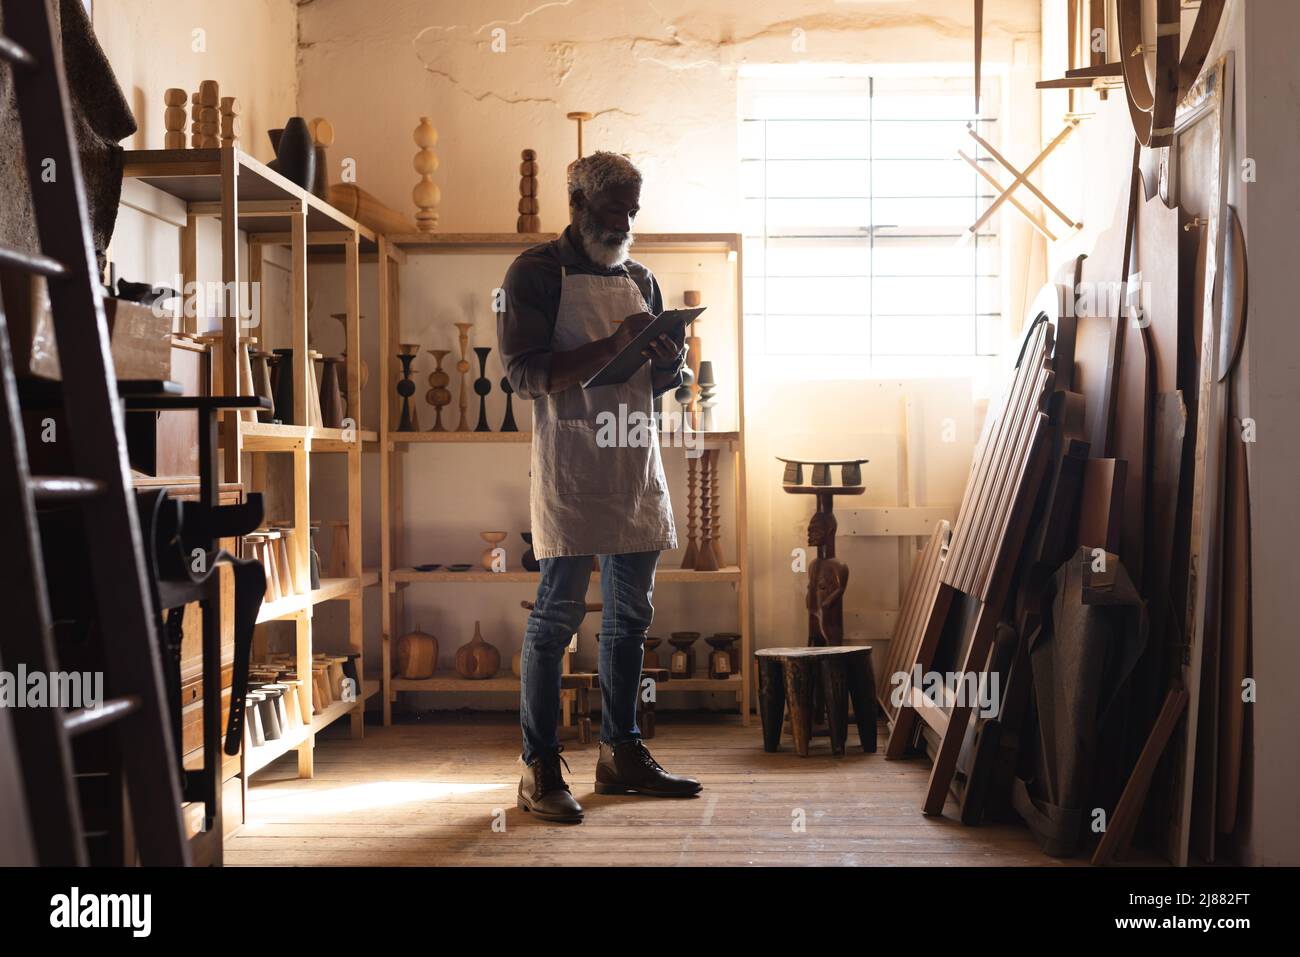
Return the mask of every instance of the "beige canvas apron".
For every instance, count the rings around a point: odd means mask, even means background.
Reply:
[[[677,548],[677,540],[653,416],[652,372],[648,362],[627,383],[584,390],[581,385],[534,400],[531,460],[530,504],[534,551],[538,559],[577,555],[610,554]],[[636,284],[627,276],[568,275],[562,266],[562,285],[552,349],[564,352],[613,334],[617,321],[648,309]]]

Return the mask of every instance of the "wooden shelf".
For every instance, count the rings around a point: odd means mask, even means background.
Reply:
[[[147,150],[125,152],[124,176],[176,198],[185,205],[185,218],[170,221],[180,229],[182,282],[199,283],[200,225],[205,219],[220,226],[221,283],[228,289],[262,282],[267,247],[286,246],[288,307],[274,316],[278,340],[261,339],[262,346],[282,345],[293,349],[293,402],[297,422],[307,422],[310,375],[308,318],[312,277],[307,261],[319,256],[336,256],[341,266],[339,310],[347,315],[344,350],[350,359],[340,372],[343,387],[354,386],[346,412],[352,422],[364,422],[358,377],[365,333],[378,331],[379,323],[362,323],[360,260],[369,255],[399,262],[406,258],[370,229],[234,146],[215,149]],[[358,613],[363,589],[383,580],[380,570],[362,568],[363,509],[361,453],[380,450],[380,432],[262,423],[229,411],[219,425],[225,477],[290,505],[289,523],[296,531],[288,556],[295,580],[301,581],[309,569],[312,499],[321,486],[312,479],[311,453],[344,453],[347,476],[331,488],[347,500],[348,553],[345,567],[362,571],[357,577],[325,578],[316,590],[262,604],[257,622],[291,621],[296,671],[309,672],[313,658],[312,606],[335,599],[355,602],[346,624],[347,647],[364,675],[364,616]],[[315,771],[311,747],[302,747],[318,729],[363,706],[355,702],[336,702],[306,726],[247,755],[246,770],[252,773],[283,754],[298,748],[298,776],[309,779]],[[246,379],[239,374],[238,337],[246,333],[233,309],[216,318],[221,335],[211,337],[213,388],[228,396],[247,392]],[[183,322],[186,333],[198,334],[198,317],[189,312]],[[272,463],[261,453],[283,453],[291,462]],[[366,684],[369,694],[380,693],[381,681]],[[354,721],[353,734],[360,738],[360,724]]]
[[[415,233],[411,234],[391,234],[386,237],[390,243],[410,254],[515,252],[556,239],[557,233]],[[646,233],[634,235],[633,251],[678,252],[729,252],[738,250],[740,239],[739,234],[725,233]]]
[[[418,432],[393,432],[388,433],[388,440],[395,444],[451,443],[479,444],[486,443],[510,443],[531,444],[532,432],[457,432],[453,431],[441,432],[422,431]]]
[[[732,325],[739,405],[733,429],[700,433],[660,432],[659,441],[664,457],[686,455],[693,449],[723,449],[733,469],[736,548],[739,564],[708,572],[661,567],[655,575],[658,583],[705,584],[727,583],[733,590],[741,643],[742,657],[747,658],[753,645],[747,561],[748,543],[744,449],[743,237],[736,233],[645,233],[636,235],[632,254],[709,254],[726,258],[721,268],[734,287]],[[395,420],[394,371],[386,362],[380,393],[381,545],[384,582],[382,660],[386,669],[393,650],[388,636],[402,633],[406,622],[406,589],[416,583],[474,585],[537,585],[541,573],[518,570],[499,573],[485,572],[476,564],[467,572],[430,571],[391,567],[395,556],[408,552],[403,543],[407,536],[405,471],[418,463],[402,458],[414,445],[530,445],[531,432],[398,432],[387,425]],[[396,355],[402,343],[400,276],[403,259],[385,251],[405,252],[407,265],[414,265],[414,256],[466,254],[507,258],[557,237],[555,233],[447,233],[392,234],[381,237],[379,263],[381,349]],[[381,671],[384,724],[391,723],[391,705],[398,691],[518,692],[519,682],[511,676],[472,682],[450,673],[419,681],[396,679]],[[746,725],[750,719],[750,681],[740,674],[724,681],[697,677],[666,685],[663,689],[731,694],[737,699]]]
[[[250,236],[274,238],[291,231],[291,214],[299,207],[306,213],[308,233],[357,232],[362,251],[371,252],[377,250],[377,237],[374,232],[236,147],[233,154],[239,167],[237,227]],[[219,216],[222,200],[221,149],[182,149],[178,150],[127,150],[124,155],[124,177],[136,179],[186,202],[193,214]],[[313,244],[314,252],[333,248],[333,244]],[[280,203],[283,207],[282,215],[277,213]]]
[[[426,679],[412,679],[392,678],[390,684],[391,690],[455,693],[497,692],[518,693],[521,681],[512,674],[501,675],[488,679],[467,679],[454,672],[437,672],[434,677]],[[657,685],[656,691],[660,693],[668,691],[687,692],[713,692],[734,695],[740,690],[741,680],[740,675],[733,675],[725,679],[713,679],[703,676],[681,679],[675,678]]]
[[[321,579],[321,588],[299,595],[289,596],[263,604],[257,619],[258,623],[287,619],[310,607],[323,602],[351,597],[358,589],[360,585],[359,580],[354,578],[340,578],[336,579]]]
[[[293,729],[289,733],[274,741],[268,741],[260,746],[248,748],[246,752],[244,774],[251,775],[261,770],[280,757],[296,749],[317,733],[339,718],[351,712],[364,702],[364,696],[352,701],[337,701],[326,707],[321,713],[314,715],[310,724]]]
[[[507,670],[506,675],[485,679],[465,679],[455,672],[437,672],[434,677],[426,679],[405,679],[394,677],[390,680],[390,689],[397,691],[425,691],[469,693],[478,692],[509,692],[518,693],[520,688],[520,680]]]
[[[376,431],[363,429],[354,431],[354,441],[345,440],[345,430],[340,429],[255,422],[240,422],[240,439],[243,450],[247,452],[289,452],[301,447],[311,452],[348,452],[359,443],[375,443],[379,439]]]
[[[537,583],[540,579],[540,572],[517,571],[493,572],[474,570],[463,572],[453,572],[442,570],[423,572],[410,567],[391,570],[390,578],[393,582],[404,584],[419,582],[437,583],[488,584]],[[703,584],[740,581],[740,570],[738,566],[729,565],[712,572],[673,568],[659,568],[655,576],[656,583],[680,583]],[[593,570],[592,581],[600,581],[600,573]]]
[[[419,432],[388,432],[389,441],[395,445],[414,444],[480,444],[484,443],[531,444],[532,432],[438,432],[423,431]],[[692,443],[702,443],[704,447],[723,445],[739,442],[739,431],[720,431],[698,432],[686,433]],[[675,432],[661,432],[659,436],[661,449],[686,448],[685,437]]]

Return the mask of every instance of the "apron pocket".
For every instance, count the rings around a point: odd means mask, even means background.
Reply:
[[[621,494],[635,500],[639,493],[650,489],[662,490],[661,470],[656,465],[655,446],[635,446],[624,444],[600,445],[597,441],[597,430],[583,420],[560,420],[553,425],[553,460],[542,467],[555,491],[559,495]],[[628,436],[616,436],[619,442],[625,441]]]

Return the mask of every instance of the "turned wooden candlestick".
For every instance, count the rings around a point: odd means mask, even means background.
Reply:
[[[706,450],[705,457],[709,463],[711,516],[708,547],[712,554],[715,567],[720,567],[725,564],[720,545],[721,507],[719,485],[719,469],[718,465],[720,450],[716,449]]]
[[[429,117],[423,116],[413,134],[414,141],[419,148],[413,159],[413,166],[420,178],[413,190],[413,199],[417,208],[416,221],[417,229],[422,232],[433,232],[439,221],[438,207],[441,201],[440,187],[433,183],[433,175],[439,167],[439,157],[434,148],[438,141],[438,132]]]
[[[691,397],[690,406],[691,427],[697,430],[701,429],[700,397],[701,385],[699,378],[702,355],[702,341],[694,332],[697,319],[689,322],[689,328],[685,343],[687,347],[687,363],[691,371],[690,383]],[[699,290],[686,290],[683,294],[684,305],[688,308],[699,307],[702,298]]]
[[[593,119],[595,114],[589,112],[578,111],[565,114],[567,118],[576,122],[577,126],[577,159],[581,159],[584,154],[584,123]]]
[[[697,465],[696,458],[688,452],[687,456],[688,472],[688,544],[681,563],[681,569],[695,569],[697,560],[696,522],[697,518],[697,488],[696,481]]]
[[[428,379],[430,388],[426,394],[426,401],[435,408],[435,421],[429,432],[443,432],[447,431],[441,420],[441,410],[451,402],[451,394],[447,387],[450,381],[450,375],[442,369],[442,362],[451,350],[439,349],[430,349],[425,350],[435,358],[435,370],[430,374]]]
[[[712,477],[714,459],[706,450],[701,457],[700,480],[700,513],[699,540],[695,565],[696,570],[705,571],[717,571],[720,565],[717,552],[712,545],[714,519],[717,513],[715,505],[716,487]]]
[[[459,407],[460,413],[459,422],[455,431],[460,432],[471,432],[468,416],[469,399],[468,394],[468,377],[470,369],[470,364],[467,357],[469,338],[469,331],[472,327],[472,323],[466,322],[458,322],[454,324],[459,331],[460,358],[457,363],[456,368],[460,375]]]

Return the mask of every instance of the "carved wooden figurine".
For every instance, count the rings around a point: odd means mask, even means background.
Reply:
[[[808,646],[837,646],[843,644],[843,617],[842,604],[849,577],[849,567],[836,558],[835,545],[837,522],[833,513],[834,495],[862,495],[866,489],[861,483],[861,459],[821,461],[777,458],[785,464],[782,488],[789,494],[815,494],[817,503],[816,510],[809,523],[807,544],[817,549],[817,557],[808,566],[808,581],[805,604],[808,614]],[[842,485],[831,486],[830,471],[832,465],[840,465]],[[804,485],[804,465],[812,465],[812,484]]]
[[[186,90],[178,88],[170,88],[165,91],[164,98],[166,107],[165,112],[165,140],[164,145],[166,149],[184,149],[186,145],[185,127],[187,116],[184,106],[189,101],[189,95]]]
[[[837,522],[831,509],[832,496],[818,496],[818,507],[808,526],[808,546],[817,548],[818,557],[811,563],[808,570],[809,580],[805,605],[809,614],[809,646],[829,645],[836,646],[843,644],[843,620],[842,601],[849,577],[849,567],[835,557],[835,542]]]
[[[242,121],[240,117],[240,105],[238,99],[234,97],[221,97],[220,102],[220,139],[222,147],[237,147],[242,130]]]
[[[198,93],[198,104],[199,108],[198,119],[201,148],[216,148],[220,146],[220,96],[218,83],[214,80],[204,80],[200,85]]]

